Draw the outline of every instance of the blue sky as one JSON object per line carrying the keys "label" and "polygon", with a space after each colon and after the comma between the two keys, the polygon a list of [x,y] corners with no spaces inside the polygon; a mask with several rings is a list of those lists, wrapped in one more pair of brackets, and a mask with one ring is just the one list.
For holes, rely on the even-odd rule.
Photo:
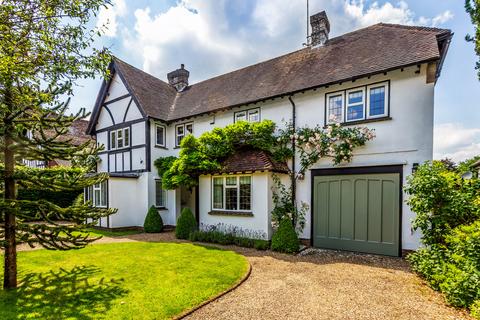
{"label": "blue sky", "polygon": [[[91,23],[107,26],[106,34],[98,41],[98,45],[107,47],[120,58],[166,81],[166,73],[177,68],[183,62],[191,73],[192,83],[301,48],[305,39],[306,25],[306,0],[158,0],[154,1],[140,0],[133,1],[113,0],[113,7],[100,12],[97,20]],[[459,161],[480,153],[480,116],[478,98],[480,94],[480,85],[474,69],[476,58],[472,44],[464,40],[466,33],[473,33],[473,27],[463,7],[463,1],[455,0],[387,1],[333,0],[310,0],[311,14],[325,9],[330,19],[332,37],[379,22],[434,26],[451,29],[455,34],[442,73],[435,90],[435,135],[434,158],[441,158],[447,156]],[[84,107],[88,110],[92,109],[101,79],[81,81],[70,104],[72,111]]]}

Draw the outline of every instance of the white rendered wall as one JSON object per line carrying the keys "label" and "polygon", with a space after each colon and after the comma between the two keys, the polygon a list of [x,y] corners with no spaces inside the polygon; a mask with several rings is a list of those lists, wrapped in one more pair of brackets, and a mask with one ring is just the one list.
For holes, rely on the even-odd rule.
{"label": "white rendered wall", "polygon": [[112,100],[125,95],[129,93],[123,82],[116,72],[111,79],[111,84],[107,92],[106,99],[105,97],[105,102]]}

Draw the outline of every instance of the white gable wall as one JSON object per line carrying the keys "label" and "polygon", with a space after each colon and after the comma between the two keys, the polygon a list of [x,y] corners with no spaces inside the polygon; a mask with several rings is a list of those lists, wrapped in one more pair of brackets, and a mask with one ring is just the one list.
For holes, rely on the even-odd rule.
{"label": "white gable wall", "polygon": [[126,87],[118,74],[115,73],[111,79],[111,83],[106,95],[105,102],[116,99],[122,96],[129,94],[129,93]]}

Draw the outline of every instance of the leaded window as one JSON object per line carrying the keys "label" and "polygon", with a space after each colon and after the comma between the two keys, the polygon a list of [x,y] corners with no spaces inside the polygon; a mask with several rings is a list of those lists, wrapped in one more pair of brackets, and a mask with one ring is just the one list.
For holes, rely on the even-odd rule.
{"label": "leaded window", "polygon": [[212,208],[215,210],[240,211],[251,211],[252,205],[251,176],[226,176],[224,177],[214,177],[212,184],[213,189],[212,194]]}

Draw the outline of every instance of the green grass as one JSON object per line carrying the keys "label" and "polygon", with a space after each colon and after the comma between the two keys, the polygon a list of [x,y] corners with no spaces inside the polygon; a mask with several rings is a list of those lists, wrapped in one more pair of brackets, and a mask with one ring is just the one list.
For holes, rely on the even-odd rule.
{"label": "green grass", "polygon": [[[68,251],[55,251],[39,250],[18,253],[19,278],[22,284],[16,291],[0,291],[0,319],[160,319],[169,318],[193,307],[234,285],[247,272],[248,264],[244,257],[230,251],[184,243],[156,243],[136,242],[92,245],[80,250]],[[3,272],[0,278],[3,281]]]}
{"label": "green grass", "polygon": [[87,232],[90,236],[95,237],[103,236],[108,237],[125,236],[142,233],[141,231],[137,230],[114,231],[110,230],[102,230],[93,228],[89,228],[88,230],[87,228]]}

